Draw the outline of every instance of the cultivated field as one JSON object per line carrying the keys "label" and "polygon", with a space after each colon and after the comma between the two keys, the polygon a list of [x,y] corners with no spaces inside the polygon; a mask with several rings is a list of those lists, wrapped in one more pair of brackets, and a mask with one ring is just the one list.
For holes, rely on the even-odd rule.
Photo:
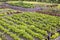
{"label": "cultivated field", "polygon": [[33,2],[23,1],[24,2],[20,1],[10,1],[6,2],[3,2],[3,5],[1,2],[0,9],[0,40],[56,40],[56,39],[60,40],[58,39],[60,35],[60,8],[59,10],[60,4],[56,4],[56,6],[54,2],[54,4],[48,3],[37,2]]}

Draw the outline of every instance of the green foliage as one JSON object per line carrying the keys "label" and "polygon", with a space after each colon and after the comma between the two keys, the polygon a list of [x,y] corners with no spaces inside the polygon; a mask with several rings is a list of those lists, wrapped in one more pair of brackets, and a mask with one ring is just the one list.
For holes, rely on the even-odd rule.
{"label": "green foliage", "polygon": [[1,37],[0,40],[2,40]]}
{"label": "green foliage", "polygon": [[[0,17],[0,30],[6,34],[8,34],[9,36],[12,37],[14,40],[22,40],[20,38],[21,36],[27,39],[27,40],[33,40],[34,37],[38,38],[39,40],[44,40],[46,38],[46,36],[48,36],[48,32],[55,32],[56,29],[60,28],[59,26],[60,24],[57,23],[60,21],[59,19],[60,17],[50,16],[50,15],[45,15],[45,14],[38,14],[39,13],[25,12],[26,13],[14,14],[10,16]],[[57,36],[60,36],[56,32],[54,36],[52,36],[52,38],[56,38]],[[47,32],[47,31],[49,31]]]}
{"label": "green foliage", "polygon": [[10,1],[32,1],[43,2],[55,3],[60,3],[60,0],[0,0],[1,2]]}
{"label": "green foliage", "polygon": [[34,8],[34,5],[33,4],[25,3],[24,4],[21,0],[21,2],[15,3],[8,3],[11,5],[16,6],[20,6],[26,8]]}
{"label": "green foliage", "polygon": [[53,34],[51,38],[54,39],[58,37],[59,35],[59,33],[55,33],[54,36]]}

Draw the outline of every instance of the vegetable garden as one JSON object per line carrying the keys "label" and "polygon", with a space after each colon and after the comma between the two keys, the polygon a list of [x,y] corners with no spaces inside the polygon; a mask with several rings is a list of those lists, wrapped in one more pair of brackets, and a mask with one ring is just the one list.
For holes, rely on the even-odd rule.
{"label": "vegetable garden", "polygon": [[[22,35],[22,37],[27,39],[28,40],[33,40],[34,38],[35,37],[39,39],[40,40],[44,40],[45,38],[46,37],[47,37],[49,32],[51,32],[55,33],[56,31],[56,30],[60,29],[59,25],[60,26],[59,20],[60,21],[59,19],[60,17],[57,17],[43,14],[33,13],[34,14],[27,12],[29,13],[25,12],[27,13],[18,14],[14,14],[11,16],[0,17],[0,31],[1,31],[12,37],[14,40],[21,40],[20,36],[21,37]],[[57,36],[56,36],[57,38],[60,34],[58,33],[55,35],[59,35]],[[53,37],[50,38],[55,38],[55,36]],[[52,19],[53,19],[53,20],[52,21]]]}
{"label": "vegetable garden", "polygon": [[[43,9],[37,10],[36,11],[34,10],[32,12],[29,10],[29,12],[27,10],[26,11],[24,11],[22,9],[21,10],[15,10],[21,8],[22,7],[22,8],[25,8],[28,9],[29,8],[33,9],[33,8],[36,8],[36,4],[31,4],[30,3],[28,4],[28,3],[23,3],[23,2],[22,3],[24,4],[22,5],[21,2],[18,2],[18,3],[6,3],[6,4],[9,4],[9,5],[5,5],[5,4],[4,5],[2,5],[3,6],[5,5],[6,6],[6,8],[2,8],[0,9],[0,40],[55,40],[56,38],[60,36],[60,17],[59,16],[56,16],[54,15],[53,17],[52,15],[44,14],[44,13],[41,13],[43,11],[47,12],[50,11],[50,7],[48,7],[49,9],[45,11],[45,9],[44,8]],[[44,5],[42,6],[42,5],[39,5],[39,7],[37,7],[38,9],[39,7],[46,7]],[[12,6],[9,6],[9,5],[12,5]],[[56,14],[59,14],[60,12]],[[54,9],[55,7],[52,8]],[[12,8],[12,7],[14,7]],[[18,7],[20,7],[18,8]],[[37,4],[38,5],[38,4]],[[0,5],[1,6],[1,5]],[[17,8],[16,8],[17,7]],[[56,7],[57,8],[57,7]],[[16,9],[15,8],[16,8]],[[22,11],[21,11],[22,10]]]}

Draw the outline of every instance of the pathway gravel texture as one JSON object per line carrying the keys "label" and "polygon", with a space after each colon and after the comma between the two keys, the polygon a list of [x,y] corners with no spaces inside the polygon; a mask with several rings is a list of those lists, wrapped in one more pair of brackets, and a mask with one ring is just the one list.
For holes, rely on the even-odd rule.
{"label": "pathway gravel texture", "polygon": [[54,40],[60,40],[60,35],[59,37]]}
{"label": "pathway gravel texture", "polygon": [[[39,11],[37,10],[42,10],[41,6],[40,8],[39,5],[36,4],[35,6],[37,7],[33,8],[26,8],[15,6],[9,5],[8,3],[4,3],[3,5],[4,7],[8,7],[13,9],[18,10],[30,12]],[[0,7],[1,8],[2,8],[1,4]]]}

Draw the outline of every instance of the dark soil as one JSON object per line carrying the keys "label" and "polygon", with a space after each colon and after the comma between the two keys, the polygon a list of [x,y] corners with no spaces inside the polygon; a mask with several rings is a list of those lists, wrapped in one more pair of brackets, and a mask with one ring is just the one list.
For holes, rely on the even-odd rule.
{"label": "dark soil", "polygon": [[9,36],[10,35],[5,34],[6,39],[8,40],[12,40],[14,39]]}
{"label": "dark soil", "polygon": [[48,12],[37,11],[35,12],[46,14],[54,16],[59,16],[60,18],[60,13]]}

